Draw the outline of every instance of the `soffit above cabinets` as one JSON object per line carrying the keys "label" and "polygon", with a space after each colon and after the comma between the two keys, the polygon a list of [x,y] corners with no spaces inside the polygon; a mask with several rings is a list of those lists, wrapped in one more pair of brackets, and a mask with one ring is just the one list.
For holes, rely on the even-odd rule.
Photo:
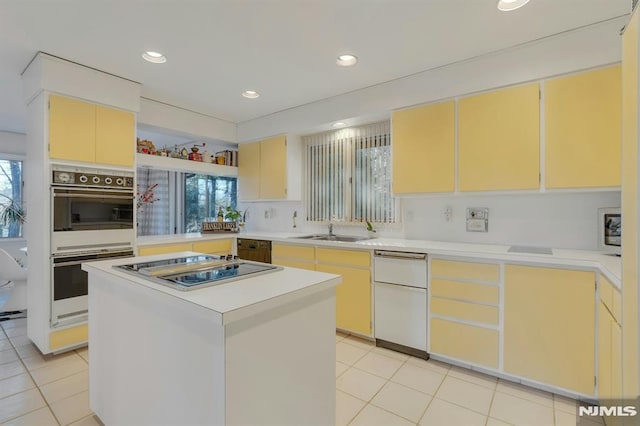
{"label": "soffit above cabinets", "polygon": [[[426,70],[625,15],[631,10],[629,0],[535,0],[517,11],[506,13],[497,11],[495,0],[408,0],[369,2],[364,0],[301,1],[297,0],[228,2],[222,1],[153,2],[138,0],[116,0],[102,3],[71,0],[61,2],[30,1],[4,2],[0,16],[0,79],[3,83],[3,95],[0,101],[0,130],[24,132],[26,114],[21,95],[20,74],[38,50],[142,83],[142,96],[232,122],[242,122],[283,110],[371,86]],[[353,52],[359,59],[357,66],[346,68],[335,66],[336,55]],[[144,50],[160,51],[168,58],[165,64],[151,64],[141,59]],[[246,90],[257,90],[261,96],[256,99],[245,99],[240,94]]]}

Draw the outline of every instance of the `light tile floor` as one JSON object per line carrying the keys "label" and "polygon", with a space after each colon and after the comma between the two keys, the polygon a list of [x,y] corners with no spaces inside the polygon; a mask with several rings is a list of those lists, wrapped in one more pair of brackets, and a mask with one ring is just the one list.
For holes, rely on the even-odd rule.
{"label": "light tile floor", "polygon": [[[432,360],[426,361],[377,347],[371,342],[338,332],[336,336],[336,348],[337,426],[415,425],[422,426],[528,426],[576,426],[576,400],[545,392]],[[603,425],[603,422],[592,422],[582,419],[580,425],[587,426]]]}
{"label": "light tile floor", "polygon": [[[435,361],[426,361],[377,347],[370,342],[353,336],[336,333],[336,426],[412,425],[417,426],[498,426],[503,425],[576,426],[576,401]],[[26,336],[26,319],[0,322],[0,425],[62,425],[91,426],[102,424],[90,411],[88,398],[88,350],[84,348],[54,356],[43,356]],[[595,426],[602,423],[591,423],[582,421],[584,426]]]}

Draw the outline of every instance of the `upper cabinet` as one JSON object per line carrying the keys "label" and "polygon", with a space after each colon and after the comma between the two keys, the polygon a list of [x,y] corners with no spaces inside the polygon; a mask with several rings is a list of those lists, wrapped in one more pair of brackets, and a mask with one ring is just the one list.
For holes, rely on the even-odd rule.
{"label": "upper cabinet", "polygon": [[540,161],[539,140],[540,130],[539,95],[539,84],[531,84],[491,92],[465,98],[459,100],[458,124],[458,161],[459,191],[521,190],[539,188]]}
{"label": "upper cabinet", "polygon": [[249,200],[260,199],[260,142],[253,142],[255,143],[240,144],[238,148],[238,194],[240,199],[245,200]]}
{"label": "upper cabinet", "polygon": [[132,167],[134,163],[135,119],[133,113],[113,109],[59,96],[51,95],[49,101],[49,152],[50,158],[64,160]]}
{"label": "upper cabinet", "polygon": [[583,188],[620,186],[621,178],[621,133],[622,122],[621,109],[622,103],[621,66],[614,66],[607,68],[551,80],[545,83],[544,99],[545,115],[545,183],[547,188]]}
{"label": "upper cabinet", "polygon": [[238,193],[239,199],[244,201],[288,199],[299,199],[301,190],[300,175],[301,158],[296,158],[296,153],[299,154],[299,147],[296,139],[290,144],[285,135],[275,137],[251,143],[240,144],[238,148]]}
{"label": "upper cabinet", "polygon": [[114,109],[101,106],[96,106],[96,129],[95,140],[96,162],[101,163],[123,166],[133,166],[134,160],[135,122],[134,115],[129,112]]}
{"label": "upper cabinet", "polygon": [[271,138],[260,142],[260,199],[271,199],[286,198],[287,192],[287,169],[286,136]]}
{"label": "upper cabinet", "polygon": [[432,192],[453,192],[455,179],[455,101],[448,101],[394,112],[392,121],[393,177],[392,181],[394,194],[402,194]]}

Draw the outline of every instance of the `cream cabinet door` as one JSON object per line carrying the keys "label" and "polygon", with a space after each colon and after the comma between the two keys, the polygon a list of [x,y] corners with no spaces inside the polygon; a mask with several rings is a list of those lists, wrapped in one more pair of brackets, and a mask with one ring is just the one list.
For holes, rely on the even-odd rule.
{"label": "cream cabinet door", "polygon": [[458,125],[458,171],[460,191],[481,191],[535,189],[539,188],[540,123],[539,104],[539,84],[531,84],[491,92],[465,98],[459,100]]}
{"label": "cream cabinet door", "polygon": [[595,347],[595,274],[591,272],[513,265],[505,265],[504,314],[504,372],[588,395],[594,395]]}
{"label": "cream cabinet door", "polygon": [[260,169],[261,165],[260,156],[260,142],[253,142],[255,143],[241,144],[238,147],[238,195],[241,200],[256,200],[260,198],[260,182],[261,174]]}
{"label": "cream cabinet door", "polygon": [[287,194],[287,159],[286,136],[280,136],[264,140],[260,142],[260,199],[279,199],[286,198]]}
{"label": "cream cabinet door", "polygon": [[177,244],[172,244],[152,246],[142,247],[138,249],[138,256],[154,255],[159,254],[172,253],[184,251],[192,251],[192,243],[179,243]]}
{"label": "cream cabinet door", "polygon": [[315,251],[317,263],[315,267],[317,271],[342,275],[343,282],[336,289],[336,326],[342,329],[349,330],[366,335],[371,335],[372,309],[371,278],[370,264],[371,260],[371,253],[367,251],[345,250],[317,247]]}
{"label": "cream cabinet door", "polygon": [[392,119],[392,152],[393,164],[392,185],[394,194],[441,192],[453,192],[455,177],[455,101],[448,101],[394,112]]}
{"label": "cream cabinet door", "polygon": [[545,85],[545,185],[549,188],[580,188],[620,186],[621,180],[622,99],[621,76],[621,66],[607,68],[547,81]]}
{"label": "cream cabinet door", "polygon": [[371,335],[371,321],[372,317],[371,306],[372,301],[371,294],[370,271],[366,270],[334,265],[319,264],[315,266],[317,271],[341,275],[343,282],[336,287],[336,325],[338,328],[352,331],[365,335]]}
{"label": "cream cabinet door", "polygon": [[133,113],[100,106],[96,106],[95,117],[96,117],[95,154],[95,161],[99,163],[130,167],[134,165],[135,139],[135,118]]}
{"label": "cream cabinet door", "polygon": [[51,95],[49,99],[49,154],[52,159],[58,159],[85,162],[95,162],[95,105],[89,103],[63,97]]}

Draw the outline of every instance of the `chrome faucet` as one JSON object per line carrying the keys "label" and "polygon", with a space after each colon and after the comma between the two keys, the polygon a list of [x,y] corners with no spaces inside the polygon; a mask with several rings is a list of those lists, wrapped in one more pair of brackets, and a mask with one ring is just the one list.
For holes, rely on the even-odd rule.
{"label": "chrome faucet", "polygon": [[332,220],[336,219],[334,215],[332,215],[330,221],[329,219],[328,228],[328,235],[331,236],[335,235],[333,232],[333,224]]}

